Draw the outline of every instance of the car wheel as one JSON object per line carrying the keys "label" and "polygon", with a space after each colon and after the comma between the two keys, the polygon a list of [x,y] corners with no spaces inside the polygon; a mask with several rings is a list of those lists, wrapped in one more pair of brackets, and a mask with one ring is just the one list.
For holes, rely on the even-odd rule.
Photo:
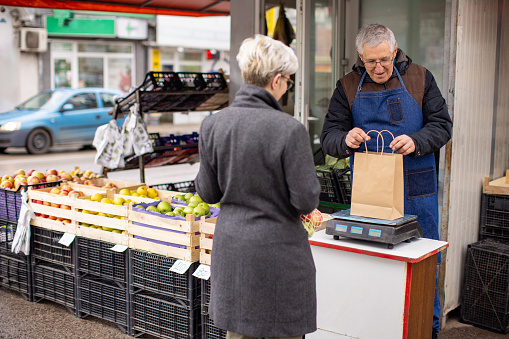
{"label": "car wheel", "polygon": [[46,130],[42,129],[34,129],[29,135],[27,139],[26,148],[29,154],[42,154],[48,152],[51,145],[51,141],[50,134]]}
{"label": "car wheel", "polygon": [[5,153],[6,149],[5,147],[0,147],[0,154],[1,154]]}

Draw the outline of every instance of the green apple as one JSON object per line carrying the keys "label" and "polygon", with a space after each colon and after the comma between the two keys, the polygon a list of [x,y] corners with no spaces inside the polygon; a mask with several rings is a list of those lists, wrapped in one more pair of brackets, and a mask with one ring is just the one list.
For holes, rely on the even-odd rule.
{"label": "green apple", "polygon": [[190,207],[194,207],[193,208],[198,206],[198,202],[194,201],[195,202],[189,202],[188,206]]}
{"label": "green apple", "polygon": [[220,202],[210,205],[212,207],[220,208]]}
{"label": "green apple", "polygon": [[198,206],[193,209],[193,214],[197,217],[204,216],[206,213],[204,208],[199,206]]}
{"label": "green apple", "polygon": [[117,229],[113,229],[111,232],[115,233],[122,234],[122,230]]}
{"label": "green apple", "polygon": [[172,211],[171,205],[167,202],[166,201],[162,201],[157,205],[157,209],[160,213],[164,214]]}
{"label": "green apple", "polygon": [[151,205],[147,207],[146,210],[148,211],[159,212],[157,209],[157,208],[158,207],[154,206]]}
{"label": "green apple", "polygon": [[205,214],[207,214],[211,211],[210,210],[209,204],[205,203],[206,202],[202,202],[197,205],[200,207],[201,207],[205,210]]}
{"label": "green apple", "polygon": [[124,198],[120,197],[116,197],[115,199],[114,197],[113,203],[116,205],[122,205],[126,202]]}
{"label": "green apple", "polygon": [[119,194],[123,195],[127,195],[129,196],[131,195],[131,191],[129,189],[125,188],[123,190],[122,188],[119,192]]}
{"label": "green apple", "polygon": [[192,193],[186,193],[184,197],[186,201],[189,201],[190,198],[194,196],[194,194]]}
{"label": "green apple", "polygon": [[134,207],[144,209],[146,208],[141,205],[135,205]]}
{"label": "green apple", "polygon": [[201,198],[200,197],[195,195],[196,196],[192,196],[189,200],[189,203],[196,202],[198,203],[203,202]]}
{"label": "green apple", "polygon": [[183,195],[179,194],[176,195],[175,194],[172,198],[174,199],[172,200],[181,201],[186,201],[185,197]]}
{"label": "green apple", "polygon": [[174,212],[168,212],[166,213],[165,214],[165,215],[172,216],[176,216],[176,213]]}
{"label": "green apple", "polygon": [[184,208],[183,213],[185,215],[189,214],[193,214],[194,213],[194,209],[195,208],[191,207],[188,206]]}

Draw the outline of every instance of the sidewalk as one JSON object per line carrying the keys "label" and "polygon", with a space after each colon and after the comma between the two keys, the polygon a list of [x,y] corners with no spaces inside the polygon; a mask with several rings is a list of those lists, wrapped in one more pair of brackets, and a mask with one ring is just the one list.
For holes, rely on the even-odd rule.
{"label": "sidewalk", "polygon": [[[0,288],[0,339],[90,339],[125,339],[134,337],[126,335],[114,324],[94,317],[81,319],[73,315],[64,307],[52,302],[46,301],[35,303],[27,301],[19,294],[8,289]],[[438,335],[438,339],[494,339],[509,338],[509,334],[503,335],[481,329],[459,322],[459,316],[453,311],[445,327]],[[153,337],[143,336],[147,339]],[[365,339],[377,339],[375,338],[361,338]]]}

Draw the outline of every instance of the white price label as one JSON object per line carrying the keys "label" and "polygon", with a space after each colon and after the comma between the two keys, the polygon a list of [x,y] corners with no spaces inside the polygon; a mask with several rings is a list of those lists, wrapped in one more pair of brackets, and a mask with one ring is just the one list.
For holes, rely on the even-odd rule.
{"label": "white price label", "polygon": [[111,248],[109,249],[117,252],[123,252],[127,250],[128,246],[117,244]]}
{"label": "white price label", "polygon": [[68,233],[64,233],[64,234],[60,239],[58,242],[58,243],[63,245],[69,247],[70,245],[74,240],[76,235],[74,234]]}
{"label": "white price label", "polygon": [[180,274],[184,274],[189,268],[191,266],[192,262],[188,262],[183,260],[177,260],[172,266],[170,269],[170,271]]}
{"label": "white price label", "polygon": [[207,280],[210,278],[210,274],[211,274],[210,270],[210,266],[202,264],[201,263],[192,275],[200,279]]}

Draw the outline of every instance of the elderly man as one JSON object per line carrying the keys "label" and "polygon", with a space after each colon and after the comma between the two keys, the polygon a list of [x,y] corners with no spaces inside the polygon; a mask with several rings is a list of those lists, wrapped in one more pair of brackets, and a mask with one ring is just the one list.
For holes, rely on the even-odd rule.
{"label": "elderly man", "polygon": [[[359,57],[351,72],[339,80],[332,97],[324,123],[321,138],[322,148],[328,154],[335,157],[344,158],[352,155],[360,149],[361,144],[371,139],[365,132],[372,130],[389,130],[396,136],[392,141],[385,144],[385,151],[397,152],[403,155],[405,188],[405,214],[418,215],[418,221],[426,238],[439,239],[437,185],[434,153],[447,143],[451,136],[452,124],[445,101],[431,72],[425,68],[414,63],[398,46],[393,33],[389,28],[376,24],[363,26],[356,37],[356,46]],[[440,330],[440,302],[438,296],[437,286],[435,286],[435,305],[433,315],[433,339]],[[368,146],[368,150],[375,150],[376,143]],[[439,256],[438,265],[442,261]]]}

